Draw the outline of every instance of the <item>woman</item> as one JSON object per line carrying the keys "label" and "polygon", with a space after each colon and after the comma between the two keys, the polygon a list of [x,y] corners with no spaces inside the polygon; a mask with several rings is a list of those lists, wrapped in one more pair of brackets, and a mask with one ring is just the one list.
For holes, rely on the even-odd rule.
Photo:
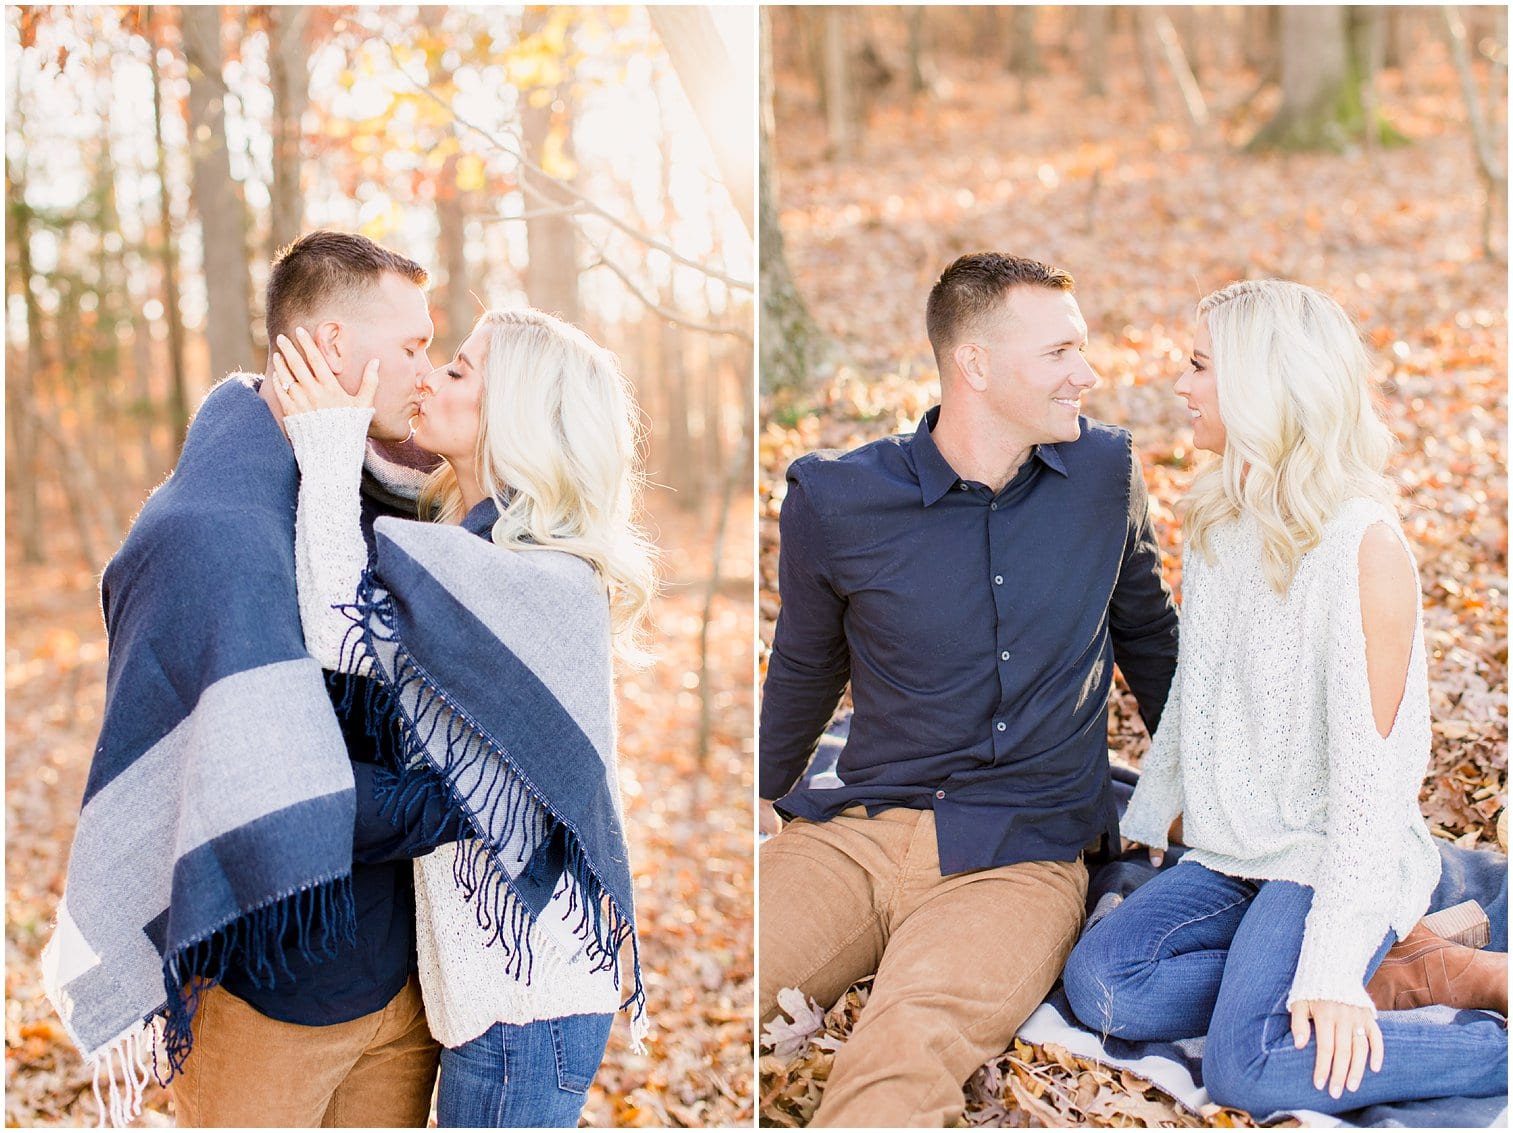
{"label": "woman", "polygon": [[[1329,297],[1293,282],[1267,280],[1233,283],[1201,301],[1192,360],[1175,387],[1192,412],[1195,446],[1220,455],[1194,482],[1184,523],[1184,600],[1180,659],[1167,706],[1121,828],[1125,838],[1161,851],[1179,815],[1189,852],[1086,932],[1063,976],[1073,1010],[1089,1028],[1131,1039],[1174,1039],[1205,1034],[1203,1082],[1213,1100],[1261,1114],[1298,1107],[1332,1113],[1376,1103],[1434,1096],[1492,1096],[1507,1091],[1506,1024],[1492,1015],[1462,1015],[1450,1026],[1392,1012],[1378,1018],[1365,985],[1395,939],[1405,936],[1424,913],[1439,876],[1439,858],[1417,804],[1431,741],[1416,569],[1402,537],[1383,470],[1392,440],[1370,403],[1368,356],[1348,315]],[[1472,953],[1468,966],[1478,1004],[1506,1009],[1506,958]]]}
{"label": "woman", "polygon": [[620,976],[636,957],[628,873],[615,784],[611,648],[631,658],[653,585],[649,547],[631,520],[637,476],[633,404],[614,357],[574,328],[537,310],[485,313],[451,363],[431,373],[414,427],[415,444],[443,458],[419,500],[433,524],[382,518],[375,526],[375,561],[366,574],[357,489],[378,374],[371,365],[356,396],[345,394],[304,329],[278,343],[279,397],[302,473],[296,543],[301,610],[309,651],[324,667],[371,675],[399,729],[390,802],[399,811],[442,781],[449,803],[465,812],[474,837],[416,861],[417,950],[428,1021],[443,1048],[437,1106],[439,1124],[454,1127],[575,1127],[618,1007],[634,1006],[633,1042],[644,1033],[644,998],[638,976],[627,997]]}

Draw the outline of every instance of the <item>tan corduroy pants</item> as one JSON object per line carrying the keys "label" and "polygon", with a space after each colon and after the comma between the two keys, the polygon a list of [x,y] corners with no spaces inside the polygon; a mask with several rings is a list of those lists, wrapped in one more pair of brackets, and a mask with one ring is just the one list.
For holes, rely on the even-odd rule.
{"label": "tan corduroy pants", "polygon": [[417,977],[412,975],[405,987],[381,1010],[348,1022],[324,1026],[304,1026],[271,1019],[219,986],[205,991],[192,1023],[194,1045],[181,1073],[171,1082],[179,1126],[312,1128],[319,1127],[426,1127],[441,1049],[427,1028]]}
{"label": "tan corduroy pants", "polygon": [[950,1127],[964,1110],[962,1086],[980,1064],[1005,1050],[1015,1032],[1056,982],[1083,922],[1087,875],[1083,862],[1030,862],[941,877],[933,812],[891,808],[872,818],[857,806],[824,823],[796,820],[763,845],[760,854],[760,1010],[764,1024],[777,1013],[777,992],[795,986],[827,1009],[857,980],[876,972],[870,996],[848,1041],[838,1053],[812,1125],[834,1127]]}

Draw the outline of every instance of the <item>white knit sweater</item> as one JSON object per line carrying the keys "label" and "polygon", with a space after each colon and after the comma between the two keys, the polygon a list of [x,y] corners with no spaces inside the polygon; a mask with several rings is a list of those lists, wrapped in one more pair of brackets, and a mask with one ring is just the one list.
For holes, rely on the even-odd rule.
{"label": "white knit sweater", "polygon": [[1415,627],[1405,687],[1393,728],[1385,739],[1376,731],[1368,684],[1359,591],[1358,552],[1365,529],[1380,521],[1403,538],[1394,512],[1376,501],[1354,498],[1327,524],[1320,544],[1302,557],[1287,594],[1278,595],[1262,574],[1259,528],[1251,518],[1230,522],[1212,532],[1213,563],[1198,550],[1185,555],[1180,655],[1171,694],[1120,830],[1126,838],[1164,849],[1169,824],[1182,813],[1189,860],[1230,876],[1294,881],[1315,891],[1288,1000],[1324,999],[1372,1008],[1363,986],[1366,965],[1390,926],[1401,939],[1423,914],[1438,879],[1441,862],[1417,802],[1431,744],[1422,620]]}
{"label": "white knit sweater", "polygon": [[[430,1030],[437,1041],[450,1049],[479,1036],[496,1022],[523,1023],[578,1014],[607,1014],[616,1012],[622,998],[611,971],[594,972],[581,944],[565,931],[553,932],[553,918],[542,917],[530,928],[531,978],[529,985],[508,975],[500,947],[485,944],[490,934],[479,926],[473,902],[465,897],[454,882],[454,855],[477,852],[472,840],[440,848],[414,862],[419,972]],[[349,659],[341,658],[341,643],[351,622],[332,606],[352,601],[367,558],[360,522],[359,485],[370,409],[333,409],[284,418],[302,472],[296,528],[296,565],[301,613],[308,651],[326,669],[354,671]]]}

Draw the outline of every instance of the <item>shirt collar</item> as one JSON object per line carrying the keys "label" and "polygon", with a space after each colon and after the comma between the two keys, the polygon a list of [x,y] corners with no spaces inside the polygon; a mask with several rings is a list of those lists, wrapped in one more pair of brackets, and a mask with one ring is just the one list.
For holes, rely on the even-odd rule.
{"label": "shirt collar", "polygon": [[[911,448],[924,506],[930,507],[959,483],[960,478],[939,451],[931,435],[939,417],[941,407],[937,405],[928,410],[914,433]],[[1037,458],[1046,466],[1064,477],[1069,475],[1057,444],[1041,444],[1034,447],[1031,458]]]}
{"label": "shirt collar", "polygon": [[911,445],[916,474],[920,484],[923,504],[928,507],[940,499],[959,482],[959,477],[939,451],[931,435],[939,417],[941,407],[937,405],[928,410],[914,433]]}
{"label": "shirt collar", "polygon": [[1034,454],[1048,467],[1065,477],[1069,476],[1060,452],[1061,444],[1042,444],[1035,447]]}

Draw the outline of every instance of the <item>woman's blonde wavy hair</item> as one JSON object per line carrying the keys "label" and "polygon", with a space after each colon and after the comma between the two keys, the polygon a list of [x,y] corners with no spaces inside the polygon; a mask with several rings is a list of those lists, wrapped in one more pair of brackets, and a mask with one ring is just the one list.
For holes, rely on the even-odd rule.
{"label": "woman's blonde wavy hair", "polygon": [[[480,422],[476,452],[480,487],[502,510],[492,532],[496,545],[521,551],[556,550],[578,555],[594,567],[607,588],[616,655],[637,664],[648,659],[641,640],[642,625],[655,589],[655,551],[636,522],[642,479],[640,413],[614,355],[576,328],[542,311],[525,308],[486,311],[474,326],[490,330],[483,359]],[[444,462],[428,479],[419,496],[420,514],[442,522],[460,522],[464,512],[462,495],[451,467]]]}
{"label": "woman's blonde wavy hair", "polygon": [[1199,319],[1207,318],[1220,414],[1228,438],[1221,458],[1208,464],[1191,486],[1184,524],[1185,540],[1213,561],[1209,535],[1216,525],[1246,513],[1260,525],[1264,575],[1279,593],[1288,590],[1300,558],[1319,543],[1324,526],[1347,499],[1364,495],[1394,506],[1396,493],[1383,471],[1395,441],[1376,411],[1371,392],[1371,364],[1356,325],[1336,301],[1316,290],[1293,282],[1271,279],[1235,282],[1205,297],[1198,305]]}

